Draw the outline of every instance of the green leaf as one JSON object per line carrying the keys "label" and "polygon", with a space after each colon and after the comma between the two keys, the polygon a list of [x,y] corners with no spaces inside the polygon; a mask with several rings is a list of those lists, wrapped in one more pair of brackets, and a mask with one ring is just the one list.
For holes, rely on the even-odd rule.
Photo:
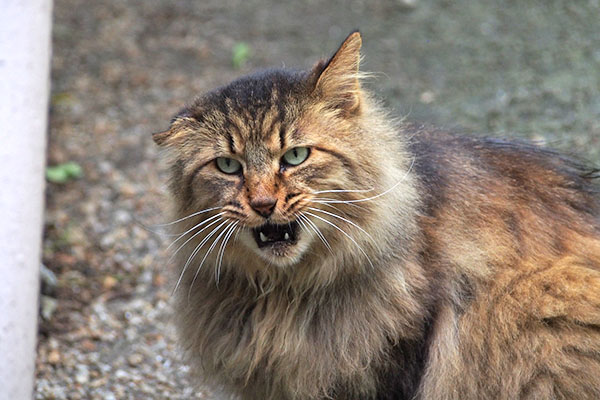
{"label": "green leaf", "polygon": [[74,162],[69,162],[61,164],[55,166],[47,167],[46,172],[46,177],[49,182],[56,183],[65,183],[70,180],[78,178],[83,175],[83,171],[80,165]]}
{"label": "green leaf", "polygon": [[83,171],[80,165],[74,162],[68,162],[64,164],[62,164],[62,168],[66,171],[70,178],[78,178],[82,176],[83,175]]}
{"label": "green leaf", "polygon": [[239,69],[243,67],[250,56],[250,48],[247,44],[243,42],[238,42],[240,43],[235,44],[232,50],[232,64],[235,69]]}

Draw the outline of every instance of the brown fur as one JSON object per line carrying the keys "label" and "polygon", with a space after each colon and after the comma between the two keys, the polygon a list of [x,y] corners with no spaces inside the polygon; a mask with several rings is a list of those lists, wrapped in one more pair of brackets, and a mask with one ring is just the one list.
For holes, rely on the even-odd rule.
{"label": "brown fur", "polygon": [[[319,62],[310,72],[271,71],[241,79],[200,98],[176,117],[170,129],[154,136],[157,143],[169,149],[175,213],[179,219],[213,206],[219,209],[180,221],[180,243],[175,311],[181,342],[198,380],[231,398],[250,399],[593,399],[600,398],[600,207],[592,171],[554,152],[527,145],[487,139],[464,138],[430,128],[391,121],[361,87],[359,68],[361,37],[355,31],[328,62]],[[266,221],[251,208],[252,201],[265,198],[277,200],[270,222],[284,224],[298,219],[302,211],[323,234],[330,249],[304,219],[297,246],[281,254],[261,253],[248,231]],[[279,162],[284,152],[297,145],[311,148],[310,158],[297,167],[285,167]],[[225,175],[216,168],[215,157],[231,157],[243,163],[243,174]],[[214,235],[197,253],[193,250],[213,231]],[[354,191],[317,194],[313,192],[341,189]],[[193,226],[204,221],[208,228],[201,232]],[[337,201],[323,205],[318,197]],[[336,224],[344,233],[324,221]]]}

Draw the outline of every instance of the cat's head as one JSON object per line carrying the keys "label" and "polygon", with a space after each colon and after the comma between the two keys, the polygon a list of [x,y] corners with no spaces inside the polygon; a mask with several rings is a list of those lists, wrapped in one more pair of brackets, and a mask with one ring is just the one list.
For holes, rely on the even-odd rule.
{"label": "cat's head", "polygon": [[280,266],[289,266],[310,255],[320,254],[326,258],[333,248],[363,257],[373,243],[373,236],[366,232],[381,223],[371,220],[378,206],[375,201],[363,200],[382,192],[401,177],[399,171],[406,169],[397,143],[378,111],[369,105],[370,100],[361,87],[359,68],[361,35],[354,31],[343,43],[330,60],[319,62],[309,71],[272,70],[244,77],[202,96],[175,117],[169,130],[154,135],[155,142],[171,151],[173,161],[171,189],[177,202],[179,217],[198,214],[192,219],[195,226],[181,242],[196,234],[189,245],[199,248],[199,259],[207,251],[218,258],[224,242],[228,253],[244,249],[270,263]]}

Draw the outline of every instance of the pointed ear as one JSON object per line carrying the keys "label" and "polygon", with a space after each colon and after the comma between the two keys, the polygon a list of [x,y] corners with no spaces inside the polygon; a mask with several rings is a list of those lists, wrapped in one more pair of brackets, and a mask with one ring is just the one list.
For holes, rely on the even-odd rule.
{"label": "pointed ear", "polygon": [[169,129],[161,132],[153,133],[152,137],[155,143],[160,146],[164,146],[174,142],[178,137],[182,137],[188,129],[188,125],[186,122],[191,118],[185,117],[176,117],[172,122]]}
{"label": "pointed ear", "polygon": [[171,129],[168,129],[168,130],[160,132],[153,133],[152,136],[153,141],[158,145],[161,146],[166,143],[168,139],[172,134]]}
{"label": "pointed ear", "polygon": [[313,69],[311,74],[314,84],[314,92],[324,100],[331,103],[334,107],[339,108],[350,114],[355,114],[359,112],[361,103],[361,91],[359,77],[360,51],[362,43],[361,35],[359,31],[354,31],[347,37],[333,56],[327,61],[320,61]]}

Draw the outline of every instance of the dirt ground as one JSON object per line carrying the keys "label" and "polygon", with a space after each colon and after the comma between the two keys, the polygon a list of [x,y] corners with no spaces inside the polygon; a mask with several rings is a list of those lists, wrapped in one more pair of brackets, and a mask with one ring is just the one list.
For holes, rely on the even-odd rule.
{"label": "dirt ground", "polygon": [[[150,133],[167,128],[171,116],[200,93],[223,84],[240,75],[268,66],[310,67],[318,58],[329,55],[352,29],[360,28],[364,42],[363,69],[376,73],[369,85],[399,117],[430,122],[466,133],[531,139],[600,162],[600,4],[599,0],[502,2],[487,0],[452,1],[448,0],[312,0],[295,2],[226,0],[175,2],[164,0],[56,0],[54,12],[52,86],[49,134],[48,165],[76,162],[83,168],[83,177],[64,183],[48,183],[43,256],[43,264],[50,270],[43,284],[35,399],[212,399],[209,393],[194,390],[186,375],[187,367],[180,362],[169,318],[171,283],[164,250],[170,239],[149,226],[165,222],[165,175]],[[233,56],[240,43],[250,50],[247,57]]]}

